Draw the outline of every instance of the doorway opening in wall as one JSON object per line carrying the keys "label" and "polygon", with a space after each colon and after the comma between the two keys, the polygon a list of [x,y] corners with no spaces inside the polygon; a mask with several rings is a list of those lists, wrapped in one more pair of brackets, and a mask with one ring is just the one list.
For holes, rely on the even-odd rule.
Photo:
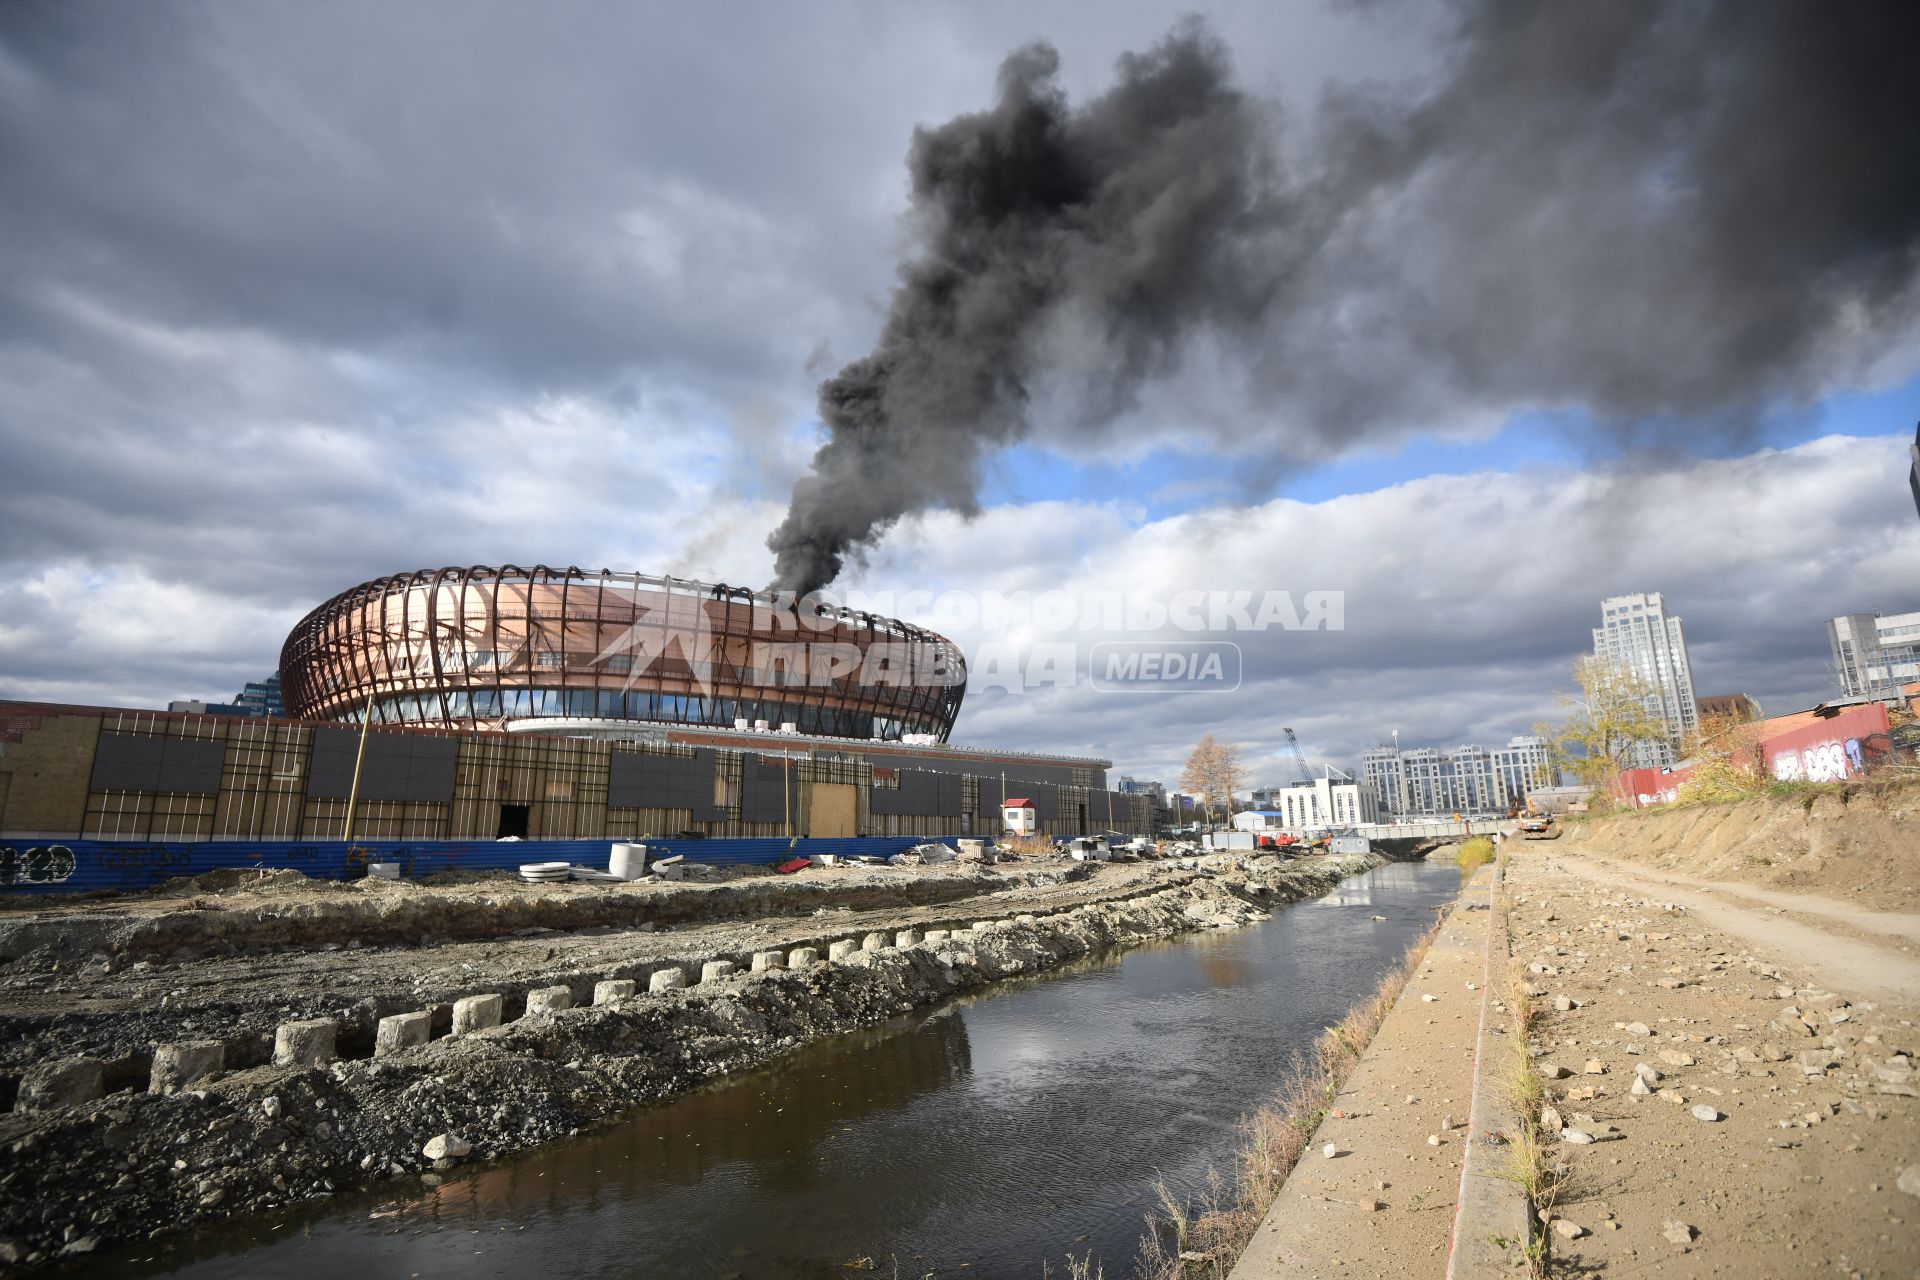
{"label": "doorway opening in wall", "polygon": [[530,806],[523,804],[501,804],[500,809],[499,824],[496,838],[517,837],[524,839],[528,836],[530,827]]}
{"label": "doorway opening in wall", "polygon": [[1077,806],[1079,824],[1078,833],[1084,835],[1089,832],[1089,817],[1087,804],[1080,802]]}

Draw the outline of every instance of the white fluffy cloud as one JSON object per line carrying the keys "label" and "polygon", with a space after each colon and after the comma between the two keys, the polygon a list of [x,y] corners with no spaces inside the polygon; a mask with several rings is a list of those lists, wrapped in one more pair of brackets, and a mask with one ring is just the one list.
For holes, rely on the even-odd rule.
{"label": "white fluffy cloud", "polygon": [[[1240,740],[1277,781],[1283,725],[1294,726],[1316,755],[1347,762],[1397,728],[1407,744],[1498,742],[1552,716],[1571,659],[1587,649],[1602,597],[1657,590],[1686,622],[1698,693],[1744,691],[1781,710],[1831,694],[1824,620],[1841,611],[1920,608],[1920,530],[1902,480],[1904,449],[1896,438],[1827,437],[1790,449],[1648,469],[1593,472],[1551,467],[1428,478],[1312,504],[1285,500],[1143,522],[1124,504],[1049,503],[993,508],[972,523],[941,513],[901,526],[860,579],[874,602],[915,604],[914,590],[1017,594],[1059,590],[1078,600],[1124,590],[1168,602],[1181,590],[1343,592],[1345,630],[1218,633],[1243,647],[1246,681],[1236,694],[1110,695],[1081,684],[1020,695],[977,694],[961,716],[959,738],[1110,754],[1126,770],[1171,777],[1191,740],[1209,730]],[[1052,635],[1030,627],[1016,641],[1065,640],[1084,646],[1125,633],[1073,629]],[[971,652],[1010,635],[976,626],[955,634]],[[919,600],[921,620],[936,627],[962,616]]]}

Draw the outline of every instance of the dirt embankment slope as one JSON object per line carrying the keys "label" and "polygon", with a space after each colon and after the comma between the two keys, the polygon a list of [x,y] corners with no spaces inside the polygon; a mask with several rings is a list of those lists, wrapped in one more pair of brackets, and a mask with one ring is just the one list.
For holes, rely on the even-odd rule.
{"label": "dirt embankment slope", "polygon": [[1569,824],[1565,837],[1550,846],[1574,853],[1628,861],[1696,877],[1789,891],[1809,891],[1888,911],[1920,911],[1920,779],[1843,785],[1725,804],[1672,805]]}

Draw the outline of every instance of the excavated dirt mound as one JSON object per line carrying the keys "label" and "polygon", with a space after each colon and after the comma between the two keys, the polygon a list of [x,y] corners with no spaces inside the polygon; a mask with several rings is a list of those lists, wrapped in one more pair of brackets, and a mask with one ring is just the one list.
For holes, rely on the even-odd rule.
{"label": "excavated dirt mound", "polygon": [[111,962],[343,945],[413,945],[423,940],[471,940],[505,937],[532,929],[568,931],[806,915],[826,907],[874,908],[950,901],[1001,890],[1087,877],[1092,865],[1056,859],[988,867],[960,863],[926,867],[848,866],[790,876],[739,875],[714,883],[523,883],[506,871],[418,881],[363,879],[345,882],[312,880],[295,871],[222,870],[174,881],[147,894],[100,899],[38,899],[0,919],[0,961],[103,955]]}
{"label": "excavated dirt mound", "polygon": [[1731,804],[1666,806],[1569,825],[1561,847],[1711,879],[1736,881],[1780,889],[1798,889],[1853,900],[1882,910],[1920,910],[1920,780],[1901,781],[1836,786],[1801,795],[1759,798]]}

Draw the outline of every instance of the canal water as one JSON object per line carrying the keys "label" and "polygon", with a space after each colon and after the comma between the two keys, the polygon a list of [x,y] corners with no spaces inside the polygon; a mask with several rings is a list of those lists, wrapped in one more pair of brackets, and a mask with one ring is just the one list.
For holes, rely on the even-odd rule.
{"label": "canal water", "polygon": [[1288,1058],[1368,992],[1459,888],[1453,865],[1392,864],[1347,881],[1327,897],[1282,908],[1269,923],[1130,950],[803,1049],[768,1068],[640,1112],[607,1130],[452,1177],[438,1189],[358,1193],[294,1214],[276,1214],[103,1258],[116,1274],[216,1277],[621,1277],[1016,1277],[1065,1276],[1067,1255],[1093,1256],[1115,1280],[1129,1275],[1158,1178],[1183,1195],[1204,1187],[1209,1166],[1229,1167],[1237,1121],[1270,1094]]}

